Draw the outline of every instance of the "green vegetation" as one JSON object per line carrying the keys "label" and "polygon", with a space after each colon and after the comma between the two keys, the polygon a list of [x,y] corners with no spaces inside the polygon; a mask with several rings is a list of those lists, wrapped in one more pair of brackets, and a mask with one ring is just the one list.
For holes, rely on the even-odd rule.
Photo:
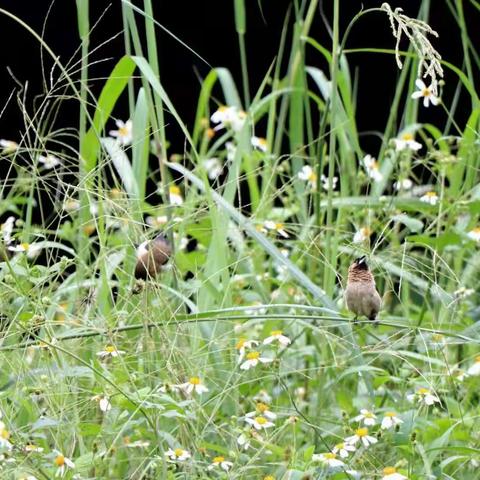
{"label": "green vegetation", "polygon": [[[444,62],[434,48],[435,33],[427,24],[432,1],[422,0],[417,21],[388,5],[358,13],[345,32],[339,29],[342,1],[333,0],[332,43],[324,46],[310,26],[318,13],[318,0],[293,1],[276,57],[257,92],[249,86],[246,14],[244,0],[234,0],[232,27],[237,30],[243,76],[236,78],[225,68],[215,68],[202,80],[194,125],[183,122],[161,81],[155,32],[159,27],[151,0],[144,0],[142,9],[122,0],[125,50],[96,99],[89,88],[90,31],[96,19],[89,19],[89,0],[76,0],[82,61],[62,63],[41,37],[25,25],[25,35],[34,35],[56,67],[46,74],[45,94],[30,111],[21,90],[17,96],[26,124],[22,138],[2,140],[1,163],[7,174],[1,185],[2,246],[1,281],[0,465],[2,478],[149,479],[229,478],[234,479],[477,479],[480,459],[478,420],[480,370],[477,285],[480,266],[479,101],[473,81],[480,71],[480,58],[465,26],[463,2],[446,0],[465,48],[461,66]],[[373,56],[390,55],[400,75],[379,152],[363,152],[356,120],[357,83],[348,61],[359,52]],[[361,317],[356,323],[342,301],[348,266],[359,255],[367,255],[384,303],[376,325]],[[135,280],[136,246],[156,236],[161,230],[173,245],[172,259],[156,279]],[[370,22],[391,22],[392,50],[349,49],[348,34],[368,17]],[[77,129],[52,130],[58,111],[66,100],[80,105]],[[183,150],[171,151],[166,124],[175,124],[185,135]],[[459,94],[472,100],[467,125],[456,124]],[[443,72],[457,84],[457,94],[450,104],[442,100]],[[128,97],[130,120],[116,121],[112,114],[120,97]],[[437,109],[442,125],[421,123],[423,109]],[[327,71],[305,62],[306,54],[329,64]],[[2,22],[22,21],[0,8]]]}

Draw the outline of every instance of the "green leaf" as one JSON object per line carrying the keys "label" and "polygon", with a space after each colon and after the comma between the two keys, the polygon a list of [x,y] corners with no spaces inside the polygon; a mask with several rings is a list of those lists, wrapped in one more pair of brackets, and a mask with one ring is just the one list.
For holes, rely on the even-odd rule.
{"label": "green leaf", "polygon": [[125,88],[135,69],[135,64],[130,57],[124,56],[116,65],[103,88],[98,101],[94,115],[93,124],[86,134],[82,143],[80,150],[80,154],[81,158],[84,163],[86,172],[90,172],[96,167],[98,155],[100,148],[100,137],[103,130],[119,97]]}

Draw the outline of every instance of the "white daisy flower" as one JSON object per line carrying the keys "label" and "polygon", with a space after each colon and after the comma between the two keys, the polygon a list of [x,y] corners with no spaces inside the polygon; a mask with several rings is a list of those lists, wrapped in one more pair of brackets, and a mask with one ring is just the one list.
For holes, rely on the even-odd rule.
{"label": "white daisy flower", "polygon": [[424,107],[428,107],[430,103],[435,106],[439,104],[439,99],[436,94],[437,88],[436,82],[432,82],[428,87],[425,84],[422,79],[417,79],[415,83],[419,91],[414,92],[411,96],[412,99],[418,99],[423,97],[423,103]]}
{"label": "white daisy flower", "polygon": [[236,153],[236,147],[234,143],[232,142],[226,142],[225,145],[227,153],[227,162],[232,163],[235,157]]}
{"label": "white daisy flower", "polygon": [[367,227],[363,227],[361,228],[355,232],[353,239],[353,243],[362,243],[368,240],[371,234],[372,234],[371,230]]}
{"label": "white daisy flower", "polygon": [[421,198],[420,196],[420,201],[427,203],[433,206],[435,206],[438,202],[439,198],[437,194],[435,192],[431,191],[428,191],[430,192],[426,192]]}
{"label": "white daisy flower", "polygon": [[413,186],[413,182],[411,179],[407,178],[405,178],[394,183],[394,186],[395,190],[399,191],[404,190],[410,190]]}
{"label": "white daisy flower", "polygon": [[235,346],[239,353],[238,363],[240,363],[243,359],[245,355],[246,349],[251,349],[259,344],[259,342],[255,340],[247,340],[243,338],[241,338],[237,343]]}
{"label": "white daisy flower", "polygon": [[383,475],[382,480],[408,480],[408,477],[405,476],[397,472],[397,470],[393,467],[387,467],[383,469]]}
{"label": "white daisy flower", "polygon": [[218,457],[214,457],[212,462],[207,468],[207,470],[212,470],[218,467],[228,472],[233,465],[233,463],[229,461],[226,461],[224,457],[222,456],[216,456]]}
{"label": "white daisy flower", "polygon": [[265,229],[270,231],[274,231],[281,235],[284,238],[289,238],[289,234],[285,231],[283,223],[277,223],[273,221],[269,220],[266,220],[263,225]]}
{"label": "white daisy flower", "polygon": [[3,150],[3,153],[12,153],[16,151],[19,147],[18,143],[8,140],[4,139],[0,139],[0,146]]}
{"label": "white daisy flower", "polygon": [[99,407],[102,412],[107,412],[111,410],[112,406],[110,402],[108,397],[100,395],[96,395],[91,399],[94,401],[98,403]]}
{"label": "white daisy flower", "polygon": [[343,442],[341,442],[333,447],[332,452],[339,455],[343,458],[348,458],[349,454],[356,451],[356,449],[354,445]]}
{"label": "white daisy flower", "polygon": [[15,246],[9,246],[8,249],[9,250],[16,253],[26,253],[27,257],[30,259],[32,259],[38,256],[42,248],[42,246],[33,242],[32,244],[24,242]]}
{"label": "white daisy flower", "polygon": [[80,201],[76,199],[69,197],[71,198],[67,198],[63,201],[63,205],[62,208],[67,212],[72,212],[77,210],[80,209],[81,205],[80,206]]}
{"label": "white daisy flower", "polygon": [[251,437],[248,435],[244,433],[241,433],[237,439],[237,442],[239,446],[245,450],[248,450],[251,445]]}
{"label": "white daisy flower", "polygon": [[106,345],[104,349],[104,350],[97,352],[97,356],[98,356],[103,359],[104,358],[110,357],[114,358],[127,352],[121,350],[117,350],[115,346],[111,345]]}
{"label": "white daisy flower", "polygon": [[259,414],[264,417],[270,420],[274,420],[278,417],[275,413],[270,411],[270,407],[266,404],[262,402],[258,402],[256,406],[256,410],[248,413],[244,416],[247,418],[252,418]]}
{"label": "white daisy flower", "polygon": [[308,182],[309,184],[312,188],[316,188],[317,180],[317,175],[312,168],[308,165],[304,165],[297,175],[299,179]]}
{"label": "white daisy flower", "polygon": [[468,232],[467,235],[469,238],[477,242],[480,242],[480,227],[475,227],[475,228]]}
{"label": "white daisy flower", "polygon": [[260,430],[270,428],[275,426],[274,423],[269,420],[264,416],[260,415],[261,416],[251,417],[245,417],[245,421],[251,425],[257,430]]}
{"label": "white daisy flower", "polygon": [[210,180],[214,180],[219,177],[222,173],[223,169],[223,165],[218,157],[211,157],[213,158],[206,159],[202,161],[202,166],[206,169],[207,175]]}
{"label": "white daisy flower", "polygon": [[265,390],[260,390],[257,395],[255,395],[253,399],[258,402],[269,404],[272,402],[272,396]]}
{"label": "white daisy flower", "polygon": [[417,151],[421,149],[422,145],[414,140],[414,135],[408,132],[401,135],[400,137],[393,140],[395,147],[396,151],[402,151],[408,149],[413,151]]}
{"label": "white daisy flower", "polygon": [[128,119],[126,123],[120,120],[116,120],[116,125],[119,129],[109,131],[109,135],[117,139],[120,144],[124,146],[131,144],[133,137],[133,125],[132,120]]}
{"label": "white daisy flower", "polygon": [[367,173],[370,178],[377,182],[382,181],[383,177],[382,173],[380,172],[378,163],[374,157],[368,154],[363,158],[363,160],[362,161]]}
{"label": "white daisy flower", "polygon": [[[326,176],[322,174],[321,176],[322,188],[327,191],[329,190],[330,185],[329,178]],[[338,182],[338,177],[334,176],[333,178],[332,176],[332,190],[335,190]]]}
{"label": "white daisy flower", "polygon": [[475,293],[475,290],[470,288],[468,289],[465,287],[461,287],[453,293],[454,297],[458,300],[462,300],[467,298]]}
{"label": "white daisy flower", "polygon": [[57,166],[61,164],[61,160],[57,157],[51,154],[47,154],[46,156],[42,155],[38,155],[37,160],[38,162],[43,164],[45,168],[50,169],[54,168]]}
{"label": "white daisy flower", "polygon": [[265,138],[253,136],[251,138],[251,143],[252,147],[253,147],[264,152],[267,152],[268,148],[267,140]]}
{"label": "white daisy flower", "polygon": [[12,235],[15,222],[15,217],[11,216],[10,215],[2,225],[1,224],[0,230],[3,240],[4,243],[7,244],[11,243],[12,239]]}
{"label": "white daisy flower", "polygon": [[126,442],[127,437],[124,438],[124,443],[127,448],[147,448],[150,446],[150,442],[149,441],[141,440],[136,440],[132,442],[129,441],[129,438]]}
{"label": "white daisy flower", "polygon": [[407,399],[412,402],[416,400],[419,403],[423,403],[429,407],[435,403],[441,403],[437,396],[430,392],[430,390],[425,388],[419,388],[415,393],[407,395]]}
{"label": "white daisy flower", "polygon": [[221,106],[211,115],[211,121],[218,125],[213,129],[217,131],[220,129],[230,127],[236,132],[240,131],[243,127],[247,116],[245,112],[241,110],[234,106]]}
{"label": "white daisy flower", "polygon": [[240,369],[244,370],[248,370],[251,368],[255,367],[260,363],[267,364],[265,363],[270,363],[274,360],[270,358],[260,357],[260,352],[256,351],[253,351],[246,354],[246,361],[240,365]]}
{"label": "white daisy flower", "polygon": [[177,448],[175,449],[168,449],[165,453],[166,457],[167,455],[171,461],[183,462],[184,461],[190,458],[191,458],[191,454],[187,451],[181,448]]}
{"label": "white daisy flower", "polygon": [[41,453],[45,450],[43,448],[33,444],[27,444],[23,449],[24,452],[27,453]]}
{"label": "white daisy flower", "polygon": [[284,335],[282,330],[272,330],[270,336],[266,338],[263,340],[263,344],[270,344],[275,341],[278,341],[281,345],[285,347],[289,345],[291,342],[290,338]]}
{"label": "white daisy flower", "polygon": [[317,454],[313,454],[312,457],[312,461],[322,463],[322,464],[331,468],[337,468],[342,467],[345,465],[343,461],[337,459],[337,455],[334,453],[329,452],[327,453]]}
{"label": "white daisy flower", "polygon": [[367,426],[372,426],[376,424],[376,415],[372,412],[366,409],[361,409],[360,411],[360,415],[356,416],[353,420],[353,421],[362,423]]}
{"label": "white daisy flower", "polygon": [[168,216],[166,215],[160,215],[162,216],[157,216],[155,217],[149,216],[145,219],[147,224],[156,228],[164,226],[168,221]]}
{"label": "white daisy flower", "polygon": [[9,440],[10,436],[10,432],[6,429],[6,426],[4,422],[0,421],[0,449],[11,450],[13,447]]}
{"label": "white daisy flower", "polygon": [[72,469],[76,468],[74,462],[59,452],[56,452],[57,456],[54,460],[54,464],[57,466],[57,470],[55,476],[58,477],[63,477],[67,470],[68,468]]}
{"label": "white daisy flower", "polygon": [[193,377],[189,378],[189,381],[176,386],[181,389],[190,396],[194,392],[200,395],[210,390],[204,385],[199,377]]}
{"label": "white daisy flower", "polygon": [[398,416],[395,412],[386,412],[382,420],[381,424],[381,428],[385,430],[385,429],[389,429],[396,426],[401,424],[404,423]]}
{"label": "white daisy flower", "polygon": [[467,375],[472,376],[476,376],[480,375],[480,356],[478,356],[475,358],[475,362],[469,367],[467,371]]}
{"label": "white daisy flower", "polygon": [[366,448],[371,445],[375,444],[378,442],[377,438],[369,435],[368,428],[363,427],[356,430],[354,435],[346,438],[344,443],[355,445],[360,442]]}
{"label": "white daisy flower", "polygon": [[183,204],[183,199],[180,188],[177,185],[173,185],[169,187],[169,196],[170,202],[172,205],[176,205],[178,206]]}

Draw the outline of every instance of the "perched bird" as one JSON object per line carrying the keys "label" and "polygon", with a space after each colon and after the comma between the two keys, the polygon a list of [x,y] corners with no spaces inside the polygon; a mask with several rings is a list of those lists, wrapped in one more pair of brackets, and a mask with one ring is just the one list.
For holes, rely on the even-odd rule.
{"label": "perched bird", "polygon": [[345,292],[345,298],[348,309],[353,312],[356,316],[365,316],[370,320],[375,320],[381,307],[381,298],[376,289],[375,281],[366,261],[366,257],[362,256],[354,261],[350,266],[348,270],[348,275],[347,286]]}
{"label": "perched bird", "polygon": [[172,253],[172,249],[170,244],[164,236],[160,234],[152,240],[143,242],[137,249],[137,262],[135,268],[135,278],[140,279],[154,278],[160,271],[162,266],[167,263]]}

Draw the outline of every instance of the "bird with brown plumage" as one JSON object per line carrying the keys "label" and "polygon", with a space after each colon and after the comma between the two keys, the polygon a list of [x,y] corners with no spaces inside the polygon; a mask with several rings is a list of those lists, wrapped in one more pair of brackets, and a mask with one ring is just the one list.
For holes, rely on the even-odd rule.
{"label": "bird with brown plumage", "polygon": [[172,248],[170,242],[161,234],[152,240],[143,242],[137,249],[137,262],[135,268],[135,278],[146,280],[150,278],[155,278],[161,270],[162,266],[166,264],[170,258],[172,253]]}
{"label": "bird with brown plumage", "polygon": [[375,320],[381,307],[382,300],[376,288],[375,280],[366,261],[366,257],[362,256],[354,261],[349,267],[348,272],[347,286],[345,292],[345,298],[348,309],[355,314],[356,318],[359,316],[365,316],[370,320]]}

